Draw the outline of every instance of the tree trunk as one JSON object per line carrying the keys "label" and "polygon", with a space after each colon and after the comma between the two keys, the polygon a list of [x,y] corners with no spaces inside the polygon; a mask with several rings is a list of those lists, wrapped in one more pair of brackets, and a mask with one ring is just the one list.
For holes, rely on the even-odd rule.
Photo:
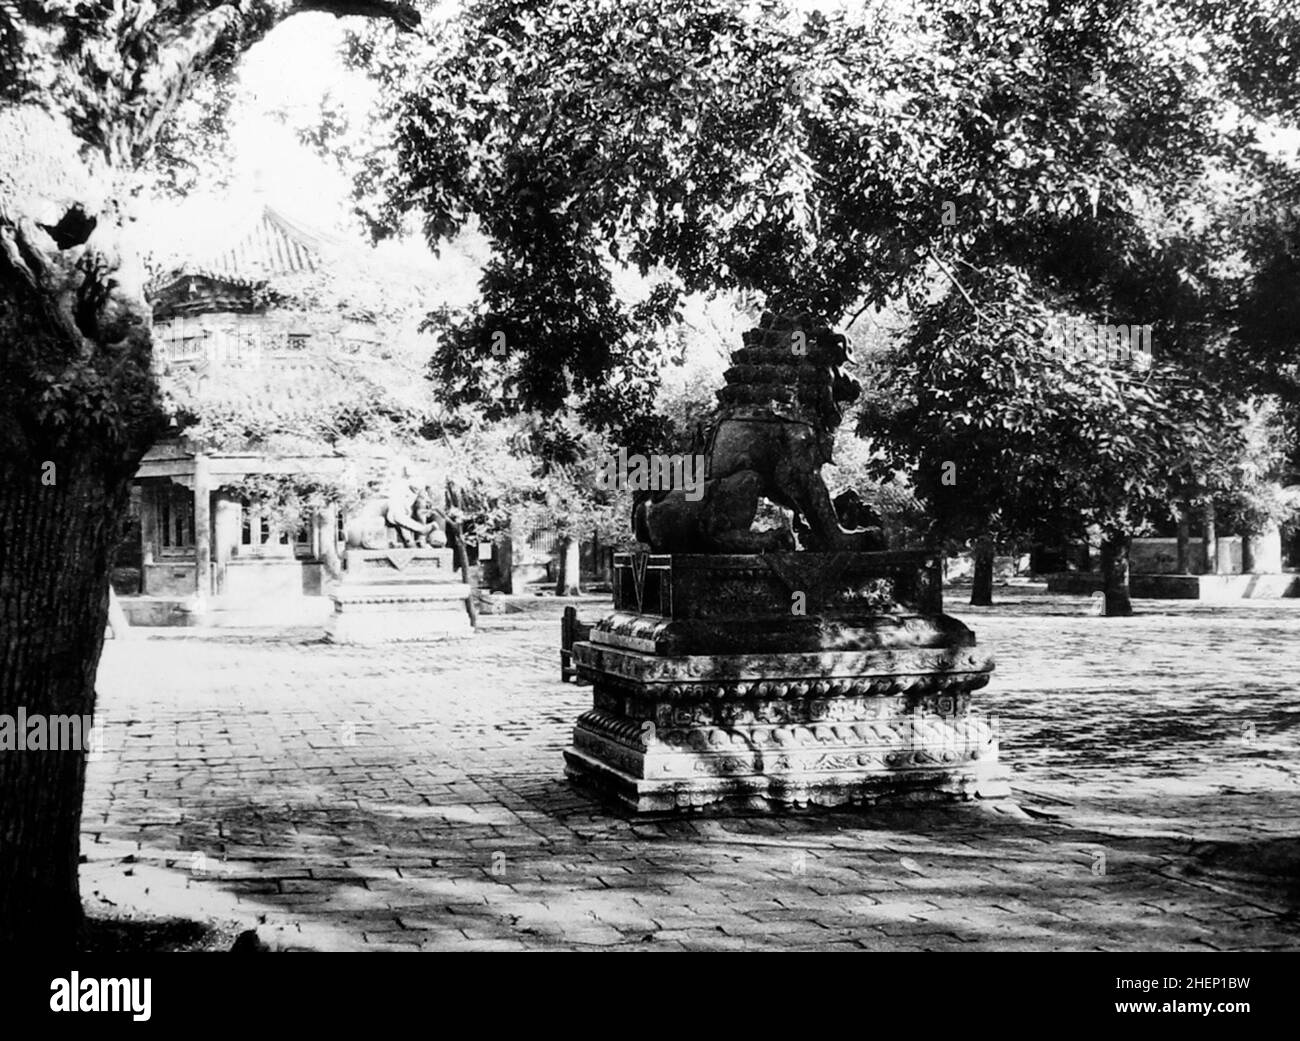
{"label": "tree trunk", "polygon": [[467,602],[467,611],[472,626],[477,628],[478,610],[477,600],[478,590],[469,564],[467,551],[462,529],[458,522],[449,520],[448,525],[452,530],[457,565],[461,571],[463,581],[469,588],[469,596]]}
{"label": "tree trunk", "polygon": [[[467,605],[467,610],[472,627],[477,627],[478,613],[477,597],[478,591],[469,565],[464,533],[460,520],[466,514],[464,497],[455,482],[448,481],[444,490],[444,505],[446,509],[446,526],[449,532],[456,565],[461,571],[463,581],[470,589]],[[449,441],[444,434],[443,443],[450,447]]]}
{"label": "tree trunk", "polygon": [[1176,570],[1178,574],[1190,574],[1190,525],[1188,515],[1185,507],[1180,506],[1177,510],[1176,551]]}
{"label": "tree trunk", "polygon": [[992,597],[994,562],[994,544],[989,540],[978,540],[973,551],[973,576],[970,606],[991,606],[993,602]]}
{"label": "tree trunk", "polygon": [[560,539],[559,568],[556,587],[556,596],[573,596],[580,595],[580,540],[575,536],[566,536]]}
{"label": "tree trunk", "polygon": [[1216,522],[1216,510],[1213,502],[1207,502],[1204,509],[1203,534],[1203,542],[1205,574],[1216,575],[1218,568]]}
{"label": "tree trunk", "polygon": [[1130,538],[1128,534],[1108,533],[1102,542],[1100,560],[1103,579],[1104,605],[1103,614],[1108,617],[1133,615],[1129,586],[1129,558]]}
{"label": "tree trunk", "polygon": [[337,546],[337,506],[314,512],[312,520],[315,530],[320,559],[329,578],[335,581],[342,579],[343,565]]}
{"label": "tree trunk", "polygon": [[514,555],[514,541],[511,535],[499,535],[495,541],[493,557],[495,573],[497,577],[495,585],[496,591],[512,594],[516,592],[513,583]]}
{"label": "tree trunk", "polygon": [[[77,716],[84,720],[94,711],[94,683],[108,619],[110,562],[127,520],[131,478],[145,449],[163,429],[152,371],[146,305],[131,267],[110,250],[47,234],[23,212],[45,198],[43,184],[6,185],[7,167],[0,177],[0,489],[0,715],[35,717]],[[74,951],[81,914],[77,875],[85,750],[0,750],[0,949]],[[58,156],[68,145],[48,119],[0,108],[0,152],[13,148],[32,158]],[[49,177],[49,192],[87,187],[73,168]],[[101,247],[115,241],[109,219],[95,230]],[[22,177],[39,176],[23,166]]]}
{"label": "tree trunk", "polygon": [[[6,458],[0,465],[0,601],[0,712],[14,718],[22,708],[28,716],[89,716],[94,712],[96,671],[106,629],[111,556],[128,503],[130,471],[113,479],[83,459],[56,459],[55,484],[41,484],[39,467]],[[85,770],[84,749],[0,751],[0,831],[5,839],[0,864],[0,949],[66,951],[74,949],[82,913],[78,887],[79,830]]]}

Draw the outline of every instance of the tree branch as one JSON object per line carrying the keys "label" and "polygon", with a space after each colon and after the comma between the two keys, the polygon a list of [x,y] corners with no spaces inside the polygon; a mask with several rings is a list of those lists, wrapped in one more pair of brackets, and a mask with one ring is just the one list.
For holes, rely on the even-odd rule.
{"label": "tree branch", "polygon": [[952,272],[938,257],[932,250],[927,248],[927,254],[934,261],[941,271],[957,289],[976,315],[978,320],[988,319],[986,314],[981,310],[961,283]]}
{"label": "tree branch", "polygon": [[189,90],[194,75],[206,68],[228,41],[236,36],[241,49],[246,50],[279,23],[297,13],[320,12],[343,16],[382,18],[392,21],[399,31],[413,31],[421,22],[419,11],[403,0],[274,0],[248,13],[242,5],[223,3],[185,24],[168,39],[160,40],[155,59],[150,62],[138,86],[142,88],[143,112],[130,142],[132,155],[138,161],[151,149],[162,126]]}
{"label": "tree branch", "polygon": [[[242,13],[233,5],[223,5],[197,18],[165,40],[159,40],[156,55],[134,85],[141,115],[133,120],[126,148],[120,149],[139,162],[151,149],[164,123],[173,113],[190,88],[194,75],[207,66],[227,35],[240,24]],[[110,113],[119,118],[125,113]],[[99,128],[107,135],[108,128]]]}
{"label": "tree branch", "polygon": [[866,312],[873,302],[870,298],[852,315],[845,328],[851,328],[859,317]]}
{"label": "tree branch", "polygon": [[387,19],[392,21],[400,31],[413,31],[421,24],[421,15],[410,3],[386,0],[301,0],[296,6],[298,10],[331,13],[339,17],[352,16]]}

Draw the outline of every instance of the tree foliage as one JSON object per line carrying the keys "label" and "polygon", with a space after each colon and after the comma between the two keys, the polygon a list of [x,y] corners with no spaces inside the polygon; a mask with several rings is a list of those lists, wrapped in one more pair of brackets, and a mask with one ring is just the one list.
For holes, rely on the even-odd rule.
{"label": "tree foliage", "polygon": [[929,504],[937,536],[961,541],[981,535],[1009,542],[1096,525],[1120,531],[1139,532],[1153,513],[1161,511],[1178,480],[1189,486],[1206,477],[1205,460],[1232,458],[1233,406],[1208,382],[1161,360],[1148,369],[1113,365],[1091,357],[1060,352],[1045,333],[1051,324],[1072,316],[1042,306],[1023,272],[999,269],[986,284],[971,282],[980,313],[954,291],[921,310],[861,414],[861,428],[881,451],[876,471],[885,477],[902,461],[915,476],[916,493]]}
{"label": "tree foliage", "polygon": [[[914,306],[914,320],[875,408],[865,412],[864,431],[917,467],[918,489],[928,500],[945,535],[1023,537],[1095,524],[1115,533],[1140,533],[1171,497],[1187,503],[1220,494],[1233,483],[1230,462],[1244,447],[1241,402],[1260,381],[1260,370],[1231,364],[1233,271],[1221,258],[1242,246],[1242,222],[1231,222],[1232,170],[1240,180],[1248,173],[1239,153],[1252,135],[1230,120],[1216,58],[1223,42],[1166,4],[1006,3],[987,13],[977,3],[949,6],[939,51],[953,66],[951,77],[969,113],[937,165],[935,181],[952,204],[930,249],[933,281],[929,297]],[[1064,320],[1151,326],[1157,364],[1145,373],[1044,350],[1048,330]],[[944,463],[956,466],[956,482],[943,483]]]}
{"label": "tree foliage", "polygon": [[[901,283],[899,258],[873,255],[900,250],[898,230],[905,222],[894,173],[906,148],[883,130],[895,115],[900,79],[922,92],[910,40],[885,30],[891,14],[877,5],[866,19],[797,17],[776,3],[742,6],[727,2],[560,0],[550,3],[478,3],[442,27],[425,49],[406,47],[407,62],[373,62],[373,45],[359,40],[353,51],[380,73],[396,145],[396,165],[377,177],[376,147],[361,155],[358,189],[377,229],[393,229],[412,213],[433,245],[471,227],[481,229],[493,246],[478,305],[470,314],[435,317],[444,338],[434,368],[461,402],[490,402],[494,408],[555,410],[574,393],[593,426],[616,426],[646,410],[653,387],[653,358],[682,293],[736,289],[759,291],[777,308],[810,309],[833,318],[865,292],[881,297]],[[662,280],[635,306],[618,301],[610,271],[623,263]],[[912,146],[933,132],[919,123],[908,131]],[[625,441],[644,442],[645,432],[631,431]],[[509,354],[492,356],[503,335]]]}

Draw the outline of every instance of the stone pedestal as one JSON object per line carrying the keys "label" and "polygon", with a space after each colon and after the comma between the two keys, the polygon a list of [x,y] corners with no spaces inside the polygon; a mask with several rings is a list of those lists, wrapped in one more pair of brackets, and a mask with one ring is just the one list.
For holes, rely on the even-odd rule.
{"label": "stone pedestal", "polygon": [[[1274,526],[1266,530],[1246,536],[1243,540],[1243,571],[1256,574],[1278,574],[1283,571],[1281,529]],[[1247,544],[1249,548],[1250,562],[1248,568],[1245,561]]]}
{"label": "stone pedestal", "polygon": [[345,553],[343,577],[332,595],[334,613],[326,627],[327,638],[337,643],[376,643],[435,640],[472,634],[467,605],[471,590],[454,571],[453,550],[428,548],[375,550],[349,548]]}
{"label": "stone pedestal", "polygon": [[876,802],[881,799],[994,798],[1008,795],[1005,772],[998,764],[996,726],[971,710],[971,692],[987,683],[993,660],[975,650],[972,631],[941,612],[941,563],[937,552],[901,553],[793,553],[731,556],[619,554],[615,558],[615,612],[593,626],[590,639],[573,645],[573,664],[593,686],[594,707],[579,718],[566,757],[568,775],[636,811],[667,811],[719,803],[749,808]]}
{"label": "stone pedestal", "polygon": [[1228,537],[1220,537],[1216,540],[1217,546],[1217,575],[1241,574],[1243,570],[1242,538],[1238,535]]}

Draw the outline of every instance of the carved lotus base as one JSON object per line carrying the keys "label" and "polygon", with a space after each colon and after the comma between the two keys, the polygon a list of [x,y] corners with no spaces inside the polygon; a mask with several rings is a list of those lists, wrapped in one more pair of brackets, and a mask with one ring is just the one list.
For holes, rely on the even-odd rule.
{"label": "carved lotus base", "polygon": [[[573,644],[572,665],[592,685],[594,704],[576,723],[572,745],[565,753],[567,775],[637,812],[666,812],[723,804],[752,809],[906,800],[1000,798],[1010,794],[993,721],[971,710],[972,692],[986,685],[994,665],[965,625],[937,610],[927,583],[911,580],[923,603],[870,614],[840,591],[844,577],[824,580],[817,615],[791,616],[787,589],[751,588],[773,568],[762,558],[652,557],[623,565],[636,580],[634,603],[616,589],[616,611],[592,627],[590,640]],[[839,554],[828,574],[862,580],[914,562],[905,554]],[[679,595],[708,570],[710,612],[694,609],[704,597]],[[790,587],[800,582],[792,561]]]}
{"label": "carved lotus base", "polygon": [[993,724],[970,710],[970,691],[986,682],[993,663],[969,648],[940,651],[920,649],[812,654],[664,657],[581,642],[574,647],[574,664],[593,684],[596,707],[580,716],[566,760],[568,777],[594,787],[636,812],[670,811],[722,802],[748,808],[876,802],[883,799],[1002,797],[1008,793]]}
{"label": "carved lotus base", "polygon": [[836,772],[756,772],[726,776],[711,776],[709,764],[700,764],[700,772],[690,777],[664,780],[641,777],[611,765],[608,757],[571,748],[565,751],[567,777],[636,813],[671,813],[705,808],[770,811],[815,807],[833,808],[848,804],[867,806],[883,803],[949,801],[957,799],[1002,798],[1009,794],[1003,772],[994,764],[980,763],[967,768],[899,771],[872,770],[860,765]]}

